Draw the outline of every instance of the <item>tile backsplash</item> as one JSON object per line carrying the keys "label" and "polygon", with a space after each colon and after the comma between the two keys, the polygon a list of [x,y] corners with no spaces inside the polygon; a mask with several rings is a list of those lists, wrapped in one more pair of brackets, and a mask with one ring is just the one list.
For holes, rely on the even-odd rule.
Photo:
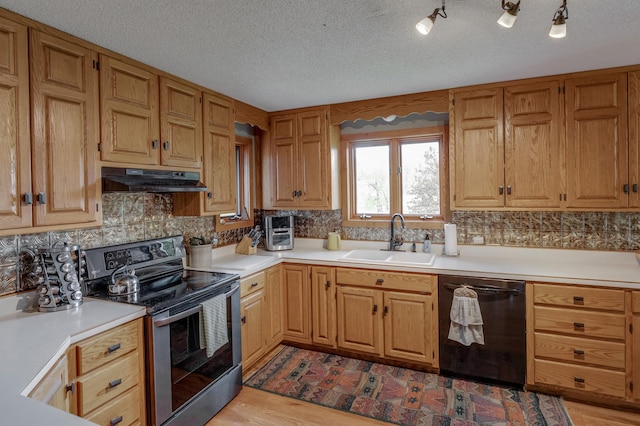
{"label": "tile backsplash", "polygon": [[[173,198],[171,194],[131,193],[108,193],[103,195],[103,227],[0,237],[0,295],[33,288],[32,280],[20,279],[19,259],[26,249],[51,246],[58,241],[63,241],[86,248],[120,244],[173,235],[182,234],[187,242],[191,236],[203,236],[208,239],[216,237],[219,245],[236,244],[250,228],[216,232],[214,217],[191,217],[173,216]],[[458,244],[472,244],[473,237],[482,236],[486,245],[620,251],[640,250],[640,212],[509,212],[453,211],[452,222],[458,225]],[[268,214],[295,216],[295,237],[325,239],[328,232],[339,231],[345,240],[387,241],[390,237],[389,227],[379,228],[342,227],[341,210],[318,211],[298,210],[257,210],[255,222],[260,223],[262,216]],[[431,240],[436,244],[444,242],[444,230],[406,229],[399,231],[405,241],[423,241],[425,233],[429,233]]]}

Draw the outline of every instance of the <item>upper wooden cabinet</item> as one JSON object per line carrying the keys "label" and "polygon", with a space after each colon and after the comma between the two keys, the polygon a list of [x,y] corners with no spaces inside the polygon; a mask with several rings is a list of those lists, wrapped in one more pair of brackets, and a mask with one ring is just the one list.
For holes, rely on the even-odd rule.
{"label": "upper wooden cabinet", "polygon": [[337,208],[338,195],[331,181],[337,178],[337,147],[333,144],[339,142],[330,137],[328,118],[328,108],[324,107],[271,115],[271,161],[272,175],[270,204],[276,208],[294,208],[323,209]]}
{"label": "upper wooden cabinet", "polygon": [[503,88],[497,88],[460,92],[455,92],[451,109],[450,123],[453,123],[451,147],[452,190],[452,206],[469,208],[484,207],[504,207],[504,147],[503,124]]}
{"label": "upper wooden cabinet", "polygon": [[556,208],[561,206],[561,178],[562,166],[561,157],[559,81],[547,81],[538,83],[517,85],[468,91],[455,91],[451,108],[452,138],[451,161],[453,188],[452,207],[457,208],[499,208],[503,207],[540,208]]}
{"label": "upper wooden cabinet", "polygon": [[178,168],[202,168],[202,93],[197,87],[165,78],[160,78],[149,68],[133,65],[102,54],[100,58],[100,96],[102,127],[101,160],[105,161],[144,165],[157,165]]}
{"label": "upper wooden cabinet", "polygon": [[632,207],[640,207],[640,192],[639,188],[640,180],[640,71],[636,71],[628,73],[628,127],[629,149],[629,182],[631,185],[631,190],[629,204]]}
{"label": "upper wooden cabinet", "polygon": [[89,49],[35,30],[31,30],[30,39],[31,112],[32,124],[32,172],[34,199],[34,226],[96,222],[98,197],[97,181],[98,103],[98,74],[94,68],[98,56]]}
{"label": "upper wooden cabinet", "polygon": [[601,75],[568,79],[565,82],[566,127],[567,149],[567,174],[568,178],[567,197],[567,207],[588,208],[621,208],[629,206],[629,196],[630,186],[628,169],[627,122],[627,73],[607,73]]}
{"label": "upper wooden cabinet", "polygon": [[158,78],[152,71],[133,66],[105,55],[100,55],[101,70],[100,75],[100,97],[102,126],[101,149],[101,160],[108,161],[152,165],[158,164],[159,134],[158,93]]}
{"label": "upper wooden cabinet", "polygon": [[203,164],[203,181],[209,191],[202,193],[174,193],[174,211],[175,215],[196,216],[208,216],[223,213],[235,212],[237,196],[235,177],[236,169],[235,134],[235,121],[234,100],[204,92],[203,99],[204,123]]}
{"label": "upper wooden cabinet", "polygon": [[0,147],[4,160],[4,165],[0,169],[0,230],[28,227],[32,225],[32,209],[30,204],[24,204],[23,195],[31,192],[31,149],[29,135],[30,126],[29,103],[29,83],[27,27],[4,18],[0,17],[0,87]]}

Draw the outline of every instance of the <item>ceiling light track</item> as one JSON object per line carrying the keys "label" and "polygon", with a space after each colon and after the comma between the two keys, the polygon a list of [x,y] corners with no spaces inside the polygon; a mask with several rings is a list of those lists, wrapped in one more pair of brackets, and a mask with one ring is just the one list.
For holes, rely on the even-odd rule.
{"label": "ceiling light track", "polygon": [[[567,0],[563,0],[562,5],[558,8],[553,17],[553,23],[548,36],[555,38],[565,38],[567,33],[566,22],[568,15]],[[520,10],[520,0],[516,2],[501,0],[501,6],[504,11],[498,20],[497,23],[504,27],[509,28],[513,27],[517,19],[518,14]],[[442,0],[442,6],[434,10],[432,14],[426,17],[416,24],[416,30],[425,36],[430,33],[438,16],[447,18],[445,7],[445,0]]]}

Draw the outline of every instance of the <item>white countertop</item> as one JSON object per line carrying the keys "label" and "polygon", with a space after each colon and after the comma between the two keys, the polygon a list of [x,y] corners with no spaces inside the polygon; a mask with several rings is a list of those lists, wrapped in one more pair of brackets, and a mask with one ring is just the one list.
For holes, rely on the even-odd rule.
{"label": "white countertop", "polygon": [[[226,246],[212,250],[212,264],[208,267],[198,267],[193,269],[234,273],[243,277],[282,262],[324,265],[452,275],[468,275],[482,277],[515,279],[556,283],[581,284],[640,289],[640,268],[633,252],[619,252],[486,246],[459,246],[460,255],[456,257],[441,256],[443,245],[432,245],[432,252],[438,254],[433,266],[413,266],[386,264],[382,262],[366,262],[341,259],[346,254],[353,249],[384,249],[387,245],[383,242],[343,241],[341,250],[331,251],[326,249],[326,240],[318,239],[299,239],[295,240],[295,248],[291,250],[270,252],[259,249],[256,255],[241,255],[234,252],[235,246]],[[417,250],[421,251],[422,245],[418,244]]]}
{"label": "white countertop", "polygon": [[144,307],[85,298],[81,306],[71,310],[43,313],[31,308],[33,293],[23,293],[0,298],[0,340],[3,346],[0,357],[0,411],[2,418],[0,423],[16,425],[91,425],[92,423],[27,397],[32,390],[70,345],[86,338],[143,316],[147,313]]}

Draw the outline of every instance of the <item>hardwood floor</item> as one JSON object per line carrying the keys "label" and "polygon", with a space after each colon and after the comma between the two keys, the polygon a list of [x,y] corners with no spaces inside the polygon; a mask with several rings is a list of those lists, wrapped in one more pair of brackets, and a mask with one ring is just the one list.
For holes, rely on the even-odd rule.
{"label": "hardwood floor", "polygon": [[[277,395],[247,387],[244,387],[240,394],[209,422],[207,426],[251,425],[272,426],[294,426],[303,425],[307,426],[340,425],[358,426],[373,425],[388,425],[388,423],[378,421],[309,403]],[[565,401],[565,405],[574,426],[640,426],[640,414],[602,408],[570,401]],[[276,354],[282,347],[280,346],[266,356],[252,368],[245,372],[244,377],[248,377]]]}

